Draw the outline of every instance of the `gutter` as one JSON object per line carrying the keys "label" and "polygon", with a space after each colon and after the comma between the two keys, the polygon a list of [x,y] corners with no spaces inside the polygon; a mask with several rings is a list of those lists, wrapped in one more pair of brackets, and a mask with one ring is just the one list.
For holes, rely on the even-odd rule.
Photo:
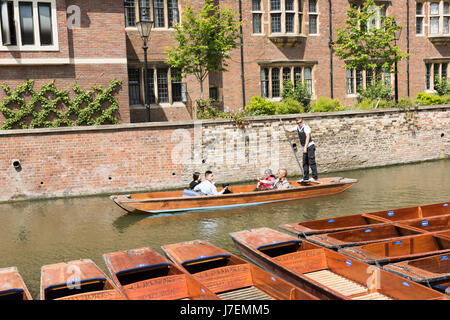
{"label": "gutter", "polygon": [[330,96],[332,100],[334,97],[334,88],[333,67],[333,29],[332,8],[332,4],[331,0],[328,0],[329,8],[329,38],[330,58]]}

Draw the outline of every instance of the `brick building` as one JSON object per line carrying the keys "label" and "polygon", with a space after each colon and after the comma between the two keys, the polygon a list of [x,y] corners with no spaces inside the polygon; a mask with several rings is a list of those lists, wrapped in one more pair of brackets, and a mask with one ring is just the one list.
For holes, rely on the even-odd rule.
{"label": "brick building", "polygon": [[[136,28],[136,21],[147,17],[155,22],[150,36],[148,53],[149,69],[148,74],[152,121],[190,119],[192,100],[199,97],[199,88],[194,78],[180,80],[175,76],[179,71],[165,64],[167,46],[172,45],[173,25],[181,19],[181,13],[186,4],[186,0],[1,0],[2,31],[0,37],[0,81],[13,86],[29,78],[36,79],[36,87],[55,78],[57,86],[69,89],[75,79],[83,88],[90,88],[94,84],[106,85],[113,77],[124,81],[118,96],[121,122],[134,122],[145,121],[142,41]],[[223,108],[237,109],[249,102],[252,96],[258,95],[279,101],[283,79],[302,80],[309,86],[315,98],[322,96],[337,98],[348,106],[355,102],[357,86],[364,86],[370,76],[362,70],[346,71],[341,60],[333,54],[330,45],[336,38],[337,29],[343,27],[347,8],[358,0],[216,0],[223,7],[231,7],[241,14],[243,21],[243,46],[233,51],[227,72],[213,74],[206,80],[207,94],[216,99]],[[399,96],[415,98],[418,92],[432,91],[434,75],[446,76],[450,57],[450,1],[436,0],[380,0],[376,16],[372,22],[376,26],[383,15],[392,15],[403,28],[398,44],[412,55],[398,64]],[[379,70],[381,77],[392,84],[394,76]],[[203,0],[191,0],[190,4],[197,9],[203,5]]]}

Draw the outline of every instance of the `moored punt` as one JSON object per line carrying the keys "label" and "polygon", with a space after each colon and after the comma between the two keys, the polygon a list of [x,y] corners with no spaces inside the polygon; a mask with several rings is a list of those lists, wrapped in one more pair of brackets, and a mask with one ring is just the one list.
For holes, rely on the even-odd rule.
{"label": "moored punt", "polygon": [[179,243],[162,246],[163,250],[167,256],[184,270],[189,273],[207,287],[218,295],[222,300],[318,300],[318,298],[273,275],[250,263],[230,253],[207,242],[198,240]]}
{"label": "moored punt", "polygon": [[344,247],[348,247],[390,240],[396,238],[424,233],[423,231],[409,228],[394,224],[381,224],[379,225],[375,225],[364,228],[354,229],[336,232],[307,236],[307,240],[330,249],[339,249]]}
{"label": "moored punt", "polygon": [[228,189],[233,193],[219,195],[207,196],[183,196],[183,190],[112,196],[110,198],[119,206],[126,211],[132,213],[143,213],[147,214],[170,213],[206,210],[213,210],[255,205],[314,197],[339,193],[344,191],[352,186],[358,180],[338,177],[318,179],[321,184],[311,183],[306,183],[298,184],[292,188],[279,190],[253,191],[257,185],[232,186]]}
{"label": "moored punt", "polygon": [[301,240],[289,235],[267,228],[261,228],[236,232],[230,234],[237,247],[245,257],[269,271],[322,299],[368,300],[383,299],[397,299],[401,300],[414,299],[426,300],[431,299],[446,299],[444,295],[436,291],[355,259],[349,258],[335,251],[315,245],[305,240]]}
{"label": "moored punt", "polygon": [[283,224],[279,226],[280,228],[296,235],[305,237],[309,235],[334,232],[362,228],[367,228],[372,226],[387,223],[379,219],[361,214],[357,214],[355,215],[344,216],[310,221],[294,223]]}
{"label": "moored punt", "polygon": [[381,219],[387,222],[397,222],[416,219],[421,219],[430,217],[450,215],[450,207],[448,202],[444,202],[446,203],[441,203],[425,205],[420,206],[403,208],[397,209],[393,209],[375,212],[367,213],[367,215]]}
{"label": "moored punt", "polygon": [[33,300],[25,284],[16,267],[9,267],[0,269],[0,300]]}
{"label": "moored punt", "polygon": [[212,292],[193,278],[158,253],[148,248],[135,249],[106,254],[103,255],[107,267],[113,280],[126,297],[131,300],[176,300],[180,299],[201,300],[218,300],[219,298]]}
{"label": "moored punt", "polygon": [[114,284],[91,259],[83,259],[69,262],[66,262],[43,266],[41,269],[41,283],[40,296],[41,300],[121,300],[125,298]]}
{"label": "moored punt", "polygon": [[352,229],[369,227],[370,225],[384,223],[392,223],[396,222],[401,223],[405,221],[425,218],[450,215],[450,208],[449,203],[442,203],[396,209],[392,209],[374,212],[344,216],[301,222],[285,224],[279,226],[280,228],[300,236],[304,236],[321,233],[327,233]]}
{"label": "moored punt", "polygon": [[382,265],[394,262],[411,259],[438,254],[450,252],[450,238],[448,238],[431,233],[425,233],[425,234],[403,237],[393,240],[385,241],[352,247],[339,249],[339,252],[346,255],[367,263],[372,264]]}
{"label": "moored punt", "polygon": [[450,263],[449,254],[441,254],[417,259],[388,264],[382,267],[386,270],[411,280],[431,287],[437,290],[450,294],[449,290],[450,282]]}
{"label": "moored punt", "polygon": [[422,219],[416,219],[407,221],[403,221],[399,222],[401,226],[404,226],[411,229],[412,228],[424,233],[427,232],[436,232],[441,231],[450,230],[450,215],[443,215],[445,216],[440,216]]}

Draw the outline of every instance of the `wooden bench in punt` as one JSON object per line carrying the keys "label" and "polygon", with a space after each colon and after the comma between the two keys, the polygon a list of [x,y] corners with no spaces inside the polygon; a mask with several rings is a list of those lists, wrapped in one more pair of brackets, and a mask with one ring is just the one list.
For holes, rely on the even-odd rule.
{"label": "wooden bench in punt", "polygon": [[450,294],[449,288],[450,286],[450,264],[449,253],[431,256],[422,258],[404,261],[388,264],[382,267],[386,270],[411,280],[431,287],[442,292]]}
{"label": "wooden bench in punt", "polygon": [[0,300],[33,300],[23,280],[16,267],[9,267],[0,269]]}
{"label": "wooden bench in punt", "polygon": [[421,232],[434,232],[450,230],[450,215],[443,215],[445,216],[440,216],[427,218],[423,219],[416,219],[407,221],[403,221],[399,222],[400,225],[406,227],[410,229],[413,228]]}
{"label": "wooden bench in punt", "polygon": [[318,300],[318,298],[273,275],[254,265],[232,254],[205,241],[199,240],[191,241],[161,246],[166,255],[180,267],[197,279],[224,300]]}
{"label": "wooden bench in punt", "polygon": [[345,256],[337,252],[294,237],[268,228],[255,229],[236,232],[230,234],[236,246],[242,254],[256,264],[270,272],[322,299],[364,300],[375,299],[397,299],[401,300],[412,299],[446,299],[446,296],[436,291],[388,272],[379,268]]}
{"label": "wooden bench in punt", "polygon": [[68,262],[46,265],[41,268],[41,279],[40,296],[41,300],[122,300],[125,298],[114,284],[92,260],[88,259],[82,259]]}
{"label": "wooden bench in punt", "polygon": [[178,300],[182,299],[189,300],[218,300],[219,298],[205,286],[201,284],[191,276],[179,268],[167,259],[149,248],[143,248],[128,250],[112,253],[104,254],[103,257],[112,279],[127,298],[131,300]]}
{"label": "wooden bench in punt", "polygon": [[339,252],[346,255],[367,263],[381,265],[399,261],[418,258],[438,254],[450,252],[450,238],[431,233],[417,235],[404,237],[393,240],[385,241],[352,247],[339,249]]}

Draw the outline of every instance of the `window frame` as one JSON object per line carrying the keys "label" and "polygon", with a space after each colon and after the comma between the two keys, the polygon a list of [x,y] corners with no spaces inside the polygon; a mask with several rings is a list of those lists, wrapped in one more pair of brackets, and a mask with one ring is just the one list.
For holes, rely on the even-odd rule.
{"label": "window frame", "polygon": [[[447,80],[449,80],[449,73],[450,59],[445,59],[431,60],[425,61],[425,91],[429,93],[436,93],[436,90],[434,89],[435,83],[435,79],[436,75],[441,79],[444,75]],[[445,65],[445,70],[444,68]]]}
{"label": "window frame", "polygon": [[[286,10],[286,0],[268,0],[269,8],[268,6],[269,24],[269,35],[298,35],[302,34],[303,12],[302,13],[303,0],[288,0],[292,2],[292,9]],[[279,31],[273,31],[273,15],[279,17],[279,23],[280,27]],[[292,16],[292,31],[287,31],[287,24],[288,22],[287,17],[288,15]],[[272,9],[272,5],[275,1],[279,3],[279,8],[275,9]]]}
{"label": "window frame", "polygon": [[[14,23],[16,39],[16,45],[3,45],[3,36],[1,31],[0,33],[0,51],[18,51],[22,52],[33,51],[59,51],[59,43],[57,15],[56,0],[7,0],[13,3],[14,17]],[[33,28],[34,44],[26,45],[22,44],[21,26],[20,21],[19,3],[32,3],[33,21]],[[40,37],[40,28],[39,3],[50,4],[52,32],[52,37],[53,45],[42,45]]]}
{"label": "window frame", "polygon": [[[173,30],[175,24],[181,22],[181,13],[180,0],[161,0],[163,3],[163,26],[156,26],[154,0],[148,0],[149,4],[149,15],[151,20],[153,20],[153,24],[152,31],[165,30]],[[135,23],[139,20],[141,13],[141,0],[134,0],[134,8],[135,14],[134,21],[134,25],[127,25],[127,13],[128,12],[124,11],[125,19],[125,30],[137,30]],[[176,8],[168,4],[171,2],[176,1]],[[174,11],[178,15],[175,19]],[[169,8],[172,12],[172,14],[169,13]]]}
{"label": "window frame", "polygon": [[[415,32],[416,36],[423,36],[425,33],[425,23],[424,23],[426,18],[425,11],[426,13],[425,3],[421,1],[416,1],[416,8],[415,12],[416,18],[416,25]],[[421,21],[421,28],[420,33],[417,33],[418,29],[418,19],[422,20]],[[419,3],[421,6],[421,13],[418,13],[418,7]]]}
{"label": "window frame", "polygon": [[[319,24],[319,1],[315,0],[308,0],[308,34],[311,35],[315,36],[320,35]],[[315,32],[311,32],[311,18],[314,18],[315,20],[315,25],[316,29]],[[315,3],[315,11],[311,11],[311,2],[314,1]]]}

